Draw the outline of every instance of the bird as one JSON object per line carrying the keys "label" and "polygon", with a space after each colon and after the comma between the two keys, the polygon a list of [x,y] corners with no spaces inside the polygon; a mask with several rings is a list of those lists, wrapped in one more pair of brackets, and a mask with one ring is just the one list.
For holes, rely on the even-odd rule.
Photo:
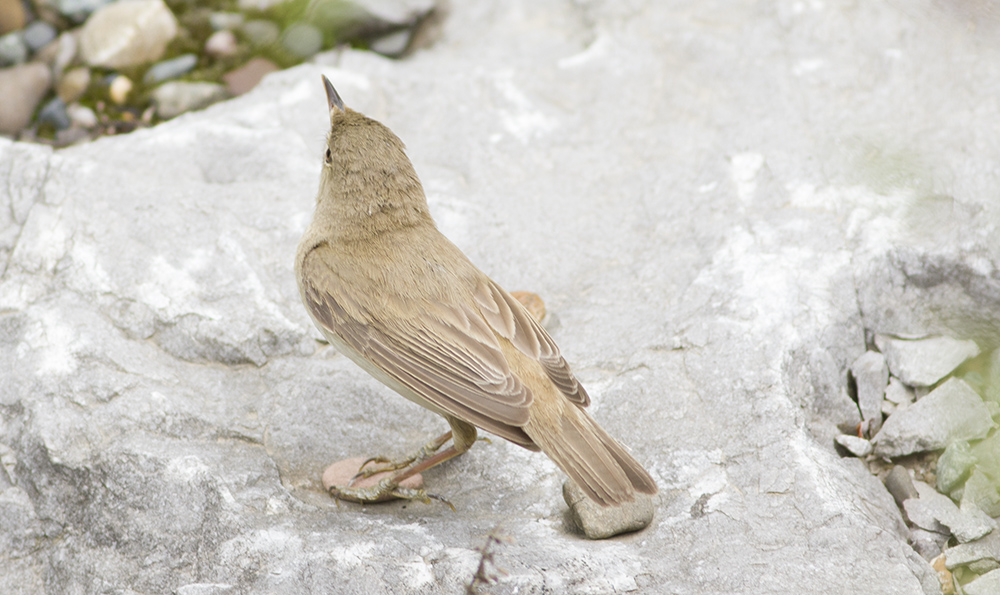
{"label": "bird", "polygon": [[332,496],[369,503],[393,497],[431,502],[426,490],[400,487],[403,480],[470,450],[480,429],[532,451],[542,451],[594,501],[603,506],[618,506],[634,500],[638,494],[657,494],[656,482],[637,460],[587,413],[590,398],[547,331],[528,312],[523,305],[478,268],[440,232],[430,214],[424,191],[402,141],[385,125],[347,107],[327,77],[323,76],[330,121],[313,217],[297,248],[295,272],[302,300],[311,318],[330,344],[378,380],[406,398],[444,417],[450,429],[410,456],[395,460],[377,456],[363,464],[359,476],[388,473],[377,485],[361,488],[350,483],[329,488]]}

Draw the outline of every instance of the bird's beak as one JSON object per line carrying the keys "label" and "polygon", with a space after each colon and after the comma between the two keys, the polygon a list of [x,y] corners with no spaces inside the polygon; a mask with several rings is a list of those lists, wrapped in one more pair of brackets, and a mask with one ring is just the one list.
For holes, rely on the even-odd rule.
{"label": "bird's beak", "polygon": [[342,100],[337,92],[329,80],[325,75],[322,75],[328,101],[331,120],[336,113],[345,113],[345,108]]}

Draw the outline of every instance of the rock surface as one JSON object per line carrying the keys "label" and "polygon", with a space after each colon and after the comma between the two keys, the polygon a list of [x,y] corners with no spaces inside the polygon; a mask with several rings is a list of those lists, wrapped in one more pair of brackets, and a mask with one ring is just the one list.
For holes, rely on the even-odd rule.
{"label": "rock surface", "polygon": [[983,439],[994,425],[988,409],[977,393],[964,381],[952,378],[912,405],[895,413],[886,420],[880,432],[872,439],[875,455],[891,458],[924,451],[944,449],[954,441]]}
{"label": "rock surface", "polygon": [[1000,592],[1000,569],[996,569],[985,574],[964,586],[964,591],[965,595],[995,595]]}
{"label": "rock surface", "polygon": [[979,354],[980,350],[974,341],[964,341],[945,336],[939,336],[922,339],[911,340],[883,337],[879,337],[877,342],[885,355],[890,371],[905,384],[912,387],[928,387],[937,383],[965,361]]}
{"label": "rock surface", "polygon": [[[157,127],[62,150],[0,141],[0,461],[0,592],[302,593],[343,585],[347,592],[456,593],[469,583],[481,556],[474,550],[499,523],[513,541],[496,550],[497,564],[508,572],[491,593],[939,593],[935,572],[912,549],[893,499],[860,460],[836,455],[837,424],[857,420],[857,407],[846,394],[847,367],[866,350],[865,329],[879,334],[976,336],[1000,330],[996,177],[1000,138],[981,122],[1000,119],[993,92],[1000,80],[999,22],[972,19],[952,3],[829,2],[764,5],[745,1],[695,4],[495,0],[453,4],[436,45],[398,63],[352,49],[318,56],[321,64],[273,74],[248,95]],[[561,475],[546,458],[497,440],[425,474],[427,485],[457,508],[399,502],[367,507],[333,502],[322,491],[320,472],[332,459],[408,452],[445,427],[439,418],[398,397],[316,340],[290,272],[295,247],[311,213],[327,119],[319,73],[330,76],[348,105],[381,119],[406,141],[441,229],[503,286],[536,291],[561,323],[553,333],[593,398],[592,414],[645,464],[662,488],[654,522],[644,531],[596,543],[572,530],[560,492]]]}

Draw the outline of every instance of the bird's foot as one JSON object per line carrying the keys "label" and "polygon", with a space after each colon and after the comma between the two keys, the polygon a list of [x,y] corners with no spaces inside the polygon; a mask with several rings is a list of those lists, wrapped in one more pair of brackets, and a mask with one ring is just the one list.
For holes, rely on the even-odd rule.
{"label": "bird's foot", "polygon": [[337,500],[344,500],[361,503],[372,503],[383,502],[394,499],[416,500],[429,505],[433,499],[447,504],[454,511],[454,506],[443,497],[429,493],[423,489],[418,489],[401,487],[394,475],[381,480],[377,484],[368,487],[330,486],[329,493]]}
{"label": "bird's foot", "polygon": [[371,477],[383,473],[393,472],[409,468],[433,457],[451,437],[451,431],[437,437],[410,455],[397,459],[393,459],[383,456],[370,457],[360,467],[356,475],[348,485],[352,485],[358,479]]}

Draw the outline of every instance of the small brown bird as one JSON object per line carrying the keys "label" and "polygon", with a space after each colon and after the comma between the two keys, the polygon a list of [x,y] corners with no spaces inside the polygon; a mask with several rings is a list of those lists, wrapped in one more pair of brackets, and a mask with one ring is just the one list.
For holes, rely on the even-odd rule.
{"label": "small brown bird", "polygon": [[[434,226],[422,187],[398,137],[380,123],[346,107],[327,78],[323,76],[331,117],[314,217],[298,248],[295,269],[303,303],[324,335],[337,349],[379,380],[412,401],[445,417],[452,429],[403,461],[390,462],[378,457],[379,466],[363,469],[364,476],[388,470],[394,472],[371,489],[336,485],[330,493],[353,500],[376,501],[390,495],[429,501],[425,491],[402,489],[400,481],[466,451],[476,440],[478,427],[528,449],[543,451],[593,499],[604,506],[633,501],[636,492],[656,494],[656,484],[642,466],[588,415],[589,396],[576,379],[555,343],[519,302],[477,268]],[[453,445],[440,450],[450,438]]]}

